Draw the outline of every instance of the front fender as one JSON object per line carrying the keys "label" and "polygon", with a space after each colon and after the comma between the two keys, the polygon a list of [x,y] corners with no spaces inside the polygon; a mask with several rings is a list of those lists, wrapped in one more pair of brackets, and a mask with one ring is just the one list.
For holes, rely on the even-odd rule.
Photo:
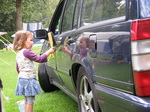
{"label": "front fender", "polygon": [[81,64],[84,68],[90,78],[91,82],[94,82],[93,77],[94,73],[94,69],[93,71],[92,66],[86,58],[82,58],[81,63]]}
{"label": "front fender", "polygon": [[[80,60],[80,55],[76,54],[78,55],[74,55],[72,58],[72,61],[73,59],[77,66],[78,65],[85,67],[84,68],[91,80],[93,83],[93,78],[94,70],[92,69],[92,65],[91,65],[86,57],[84,57],[81,59]],[[78,64],[77,65],[77,63],[78,63]]]}

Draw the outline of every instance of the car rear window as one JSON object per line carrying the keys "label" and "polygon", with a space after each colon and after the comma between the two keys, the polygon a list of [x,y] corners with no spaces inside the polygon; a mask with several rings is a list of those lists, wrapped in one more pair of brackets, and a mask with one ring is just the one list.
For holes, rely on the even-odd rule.
{"label": "car rear window", "polygon": [[84,0],[83,4],[82,13],[82,17],[81,22],[82,26],[92,23],[98,22],[101,21],[110,19],[118,17],[125,16],[125,10],[126,4],[126,0]]}
{"label": "car rear window", "polygon": [[140,14],[141,18],[146,18],[150,17],[150,0],[140,0]]}

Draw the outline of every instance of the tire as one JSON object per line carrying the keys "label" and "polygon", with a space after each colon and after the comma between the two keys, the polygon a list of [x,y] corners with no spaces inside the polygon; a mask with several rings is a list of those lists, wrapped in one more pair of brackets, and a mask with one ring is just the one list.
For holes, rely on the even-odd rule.
{"label": "tire", "polygon": [[56,86],[52,85],[50,82],[49,77],[46,70],[46,65],[44,63],[40,63],[42,64],[39,64],[38,69],[38,74],[39,82],[41,87],[44,92],[50,92],[56,90]]}
{"label": "tire", "polygon": [[78,102],[79,112],[101,112],[96,99],[94,91],[92,85],[91,81],[90,81],[86,72],[83,67],[80,67],[79,72],[78,70],[77,84],[78,98]]}

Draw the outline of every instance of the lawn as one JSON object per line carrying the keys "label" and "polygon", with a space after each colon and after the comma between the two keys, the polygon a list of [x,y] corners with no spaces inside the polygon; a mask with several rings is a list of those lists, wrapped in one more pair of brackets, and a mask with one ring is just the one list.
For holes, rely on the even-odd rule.
{"label": "lawn", "polygon": [[[11,51],[7,51],[4,49],[5,50],[0,50],[0,78],[2,79],[3,83],[3,94],[4,92],[5,96],[9,98],[9,100],[7,100],[3,97],[4,104],[5,110],[7,112],[19,112],[18,106],[16,102],[24,98],[22,97],[24,96],[16,96],[14,95],[15,91],[16,83],[17,83],[17,79],[18,75],[15,69],[15,54]],[[34,112],[78,112],[77,103],[68,96],[63,92],[59,90],[60,91],[56,91],[49,93],[44,93],[44,92],[41,94],[36,96],[36,101],[34,105]],[[38,51],[36,47],[34,50],[38,53],[37,51]],[[38,66],[38,64],[35,65]]]}

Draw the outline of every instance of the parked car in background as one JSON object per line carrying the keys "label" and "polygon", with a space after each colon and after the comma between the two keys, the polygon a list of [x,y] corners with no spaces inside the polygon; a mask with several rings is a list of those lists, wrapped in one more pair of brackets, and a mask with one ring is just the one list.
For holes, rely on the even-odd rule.
{"label": "parked car in background", "polygon": [[53,57],[50,56],[48,62],[39,65],[38,74],[41,87],[45,92],[52,91],[59,88],[78,102],[79,111],[82,112],[149,112],[150,110],[150,36],[150,0],[80,0],[60,0],[60,1],[51,21],[48,31],[40,29],[36,31],[36,38],[46,39],[41,50],[41,54],[51,47],[48,38],[48,33],[53,32],[53,38],[54,46],[56,50]]}

